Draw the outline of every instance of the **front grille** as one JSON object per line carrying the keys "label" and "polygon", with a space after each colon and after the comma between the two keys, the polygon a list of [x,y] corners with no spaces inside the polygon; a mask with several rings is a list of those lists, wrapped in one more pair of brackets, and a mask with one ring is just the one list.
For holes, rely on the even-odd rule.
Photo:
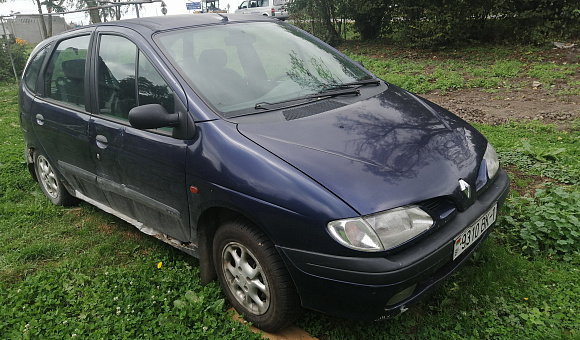
{"label": "front grille", "polygon": [[453,202],[447,198],[443,197],[438,197],[424,201],[419,204],[421,208],[425,210],[438,220],[439,224],[442,225],[451,219],[457,213],[457,209]]}

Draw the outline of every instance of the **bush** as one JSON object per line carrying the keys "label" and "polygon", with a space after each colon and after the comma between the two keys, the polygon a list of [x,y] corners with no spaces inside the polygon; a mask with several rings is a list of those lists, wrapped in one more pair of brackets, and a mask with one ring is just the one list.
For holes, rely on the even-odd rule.
{"label": "bush", "polygon": [[8,46],[8,41],[4,39],[0,39],[0,82],[11,81],[14,77],[14,70],[11,62],[10,55],[11,55],[14,62],[14,67],[18,76],[20,77],[22,73],[30,51],[30,46],[24,41],[18,38],[15,40],[11,40]]}
{"label": "bush", "polygon": [[545,256],[566,261],[580,261],[580,252],[577,245],[580,241],[580,199],[580,192],[554,185],[548,184],[545,189],[537,189],[534,197],[525,196],[521,197],[512,197],[506,206],[502,219],[499,224],[501,232],[508,237],[508,242],[516,245],[523,254],[529,256]]}

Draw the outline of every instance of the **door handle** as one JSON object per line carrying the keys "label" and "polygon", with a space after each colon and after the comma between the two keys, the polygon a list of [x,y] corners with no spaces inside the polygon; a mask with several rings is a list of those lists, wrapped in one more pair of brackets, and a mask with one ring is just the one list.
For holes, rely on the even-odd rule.
{"label": "door handle", "polygon": [[44,118],[42,114],[38,114],[34,117],[36,117],[36,121],[38,125],[44,125]]}
{"label": "door handle", "polygon": [[97,135],[96,138],[96,143],[99,148],[104,149],[108,146],[108,140],[105,136],[101,135]]}

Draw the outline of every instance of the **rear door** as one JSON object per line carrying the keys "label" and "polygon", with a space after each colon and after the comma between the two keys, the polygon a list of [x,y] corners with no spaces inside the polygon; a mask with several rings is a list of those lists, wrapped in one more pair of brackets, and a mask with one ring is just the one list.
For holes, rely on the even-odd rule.
{"label": "rear door", "polygon": [[128,121],[129,110],[136,106],[153,103],[161,104],[169,114],[175,112],[174,89],[151,60],[138,45],[141,40],[139,36],[130,30],[109,32],[104,29],[97,33],[97,43],[92,68],[95,72],[93,82],[96,86],[96,105],[93,109],[94,115],[89,127],[93,155],[99,184],[105,192],[110,207],[120,213],[145,225],[179,240],[185,241],[189,240],[190,234],[187,196],[188,192],[185,182],[185,153],[188,142],[171,138],[171,129],[139,130],[131,127]]}
{"label": "rear door", "polygon": [[47,157],[58,169],[69,184],[73,186],[74,190],[97,201],[104,202],[104,197],[96,182],[95,167],[90,150],[88,132],[88,124],[90,117],[88,109],[90,105],[87,76],[87,62],[89,55],[92,29],[78,31],[65,37],[56,43],[47,63],[40,75],[40,94],[35,100],[31,111],[33,118],[33,128],[39,142],[39,148],[45,152]]}

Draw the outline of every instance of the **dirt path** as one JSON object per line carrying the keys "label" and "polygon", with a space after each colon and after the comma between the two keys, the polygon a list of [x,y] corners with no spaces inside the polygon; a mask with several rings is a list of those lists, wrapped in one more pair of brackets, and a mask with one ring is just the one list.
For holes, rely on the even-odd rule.
{"label": "dirt path", "polygon": [[507,122],[511,120],[520,121],[538,120],[544,123],[556,124],[561,128],[565,129],[569,128],[568,121],[580,118],[580,96],[572,95],[553,95],[549,89],[533,88],[530,81],[530,88],[511,91],[502,90],[496,93],[489,93],[476,89],[456,91],[442,95],[434,93],[421,96],[432,101],[458,115],[467,121],[494,125]]}

